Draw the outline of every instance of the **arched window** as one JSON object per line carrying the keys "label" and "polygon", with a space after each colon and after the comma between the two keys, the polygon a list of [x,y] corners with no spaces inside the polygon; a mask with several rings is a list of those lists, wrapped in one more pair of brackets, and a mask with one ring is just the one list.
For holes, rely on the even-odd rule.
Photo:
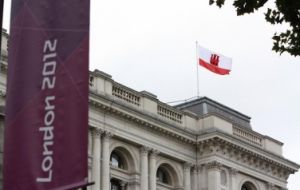
{"label": "arched window", "polygon": [[112,165],[112,166],[117,167],[123,169],[125,169],[124,164],[124,162],[121,156],[115,151],[114,150],[111,154],[110,160]]}
{"label": "arched window", "polygon": [[256,190],[255,186],[250,182],[247,182],[243,184],[241,188],[241,190]]}
{"label": "arched window", "polygon": [[159,167],[156,174],[157,180],[162,183],[166,184],[170,184],[170,183],[168,172],[164,169],[165,168]]}

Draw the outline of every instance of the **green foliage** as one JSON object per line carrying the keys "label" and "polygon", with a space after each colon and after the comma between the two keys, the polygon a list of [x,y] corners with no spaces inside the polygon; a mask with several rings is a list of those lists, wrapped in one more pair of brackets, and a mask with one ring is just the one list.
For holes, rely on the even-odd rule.
{"label": "green foliage", "polygon": [[[284,23],[288,24],[289,29],[284,32],[279,33],[275,33],[273,37],[273,46],[272,50],[281,54],[284,52],[286,52],[294,56],[300,56],[300,0],[275,0],[276,7],[273,9],[268,8],[267,12],[265,13],[265,17],[266,21],[272,24],[284,24]],[[247,13],[252,13],[262,7],[269,0],[236,0],[232,3],[236,9],[237,15],[243,15]],[[215,4],[219,7],[223,6],[226,0],[209,0],[209,5]]]}

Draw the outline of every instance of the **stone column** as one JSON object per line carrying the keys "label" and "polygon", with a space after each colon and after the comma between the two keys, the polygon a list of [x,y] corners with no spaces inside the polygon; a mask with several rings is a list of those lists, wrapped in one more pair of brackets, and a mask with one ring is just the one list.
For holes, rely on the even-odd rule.
{"label": "stone column", "polygon": [[149,176],[150,180],[149,187],[150,190],[156,190],[156,170],[157,172],[156,163],[157,156],[159,153],[160,152],[156,150],[152,150],[150,154],[149,171]]}
{"label": "stone column", "polygon": [[100,189],[107,190],[108,190],[110,185],[110,158],[109,143],[110,139],[112,136],[113,135],[109,132],[105,131],[103,138],[102,156],[102,188]]}
{"label": "stone column", "polygon": [[207,167],[206,169],[205,165],[198,165],[197,169],[198,173],[198,190],[207,189],[208,185],[208,179],[206,174],[207,172]]}
{"label": "stone column", "polygon": [[231,188],[229,189],[234,190],[238,190],[238,186],[236,178],[236,176],[238,172],[239,171],[233,168],[230,169],[231,183]]}
{"label": "stone column", "polygon": [[192,169],[192,180],[193,178],[192,183],[193,181],[192,186],[192,190],[198,190],[198,184],[197,186],[198,176],[197,177],[198,173],[197,171],[198,169],[196,164]]}
{"label": "stone column", "polygon": [[92,146],[93,150],[93,160],[92,164],[93,180],[95,183],[93,187],[92,186],[93,190],[99,190],[100,188],[101,169],[101,136],[103,132],[101,129],[95,128],[94,128],[92,132],[93,142]]}
{"label": "stone column", "polygon": [[184,166],[184,190],[191,190],[191,177],[190,173],[191,169],[191,164],[189,163],[185,163]]}
{"label": "stone column", "polygon": [[221,177],[220,173],[221,165],[219,162],[214,161],[207,164],[208,174],[208,190],[220,190],[221,188],[220,182],[222,181],[220,179]]}
{"label": "stone column", "polygon": [[148,184],[149,186],[148,181],[148,156],[149,148],[147,147],[141,147],[140,151],[141,155],[141,176],[140,187],[141,185],[140,189],[143,190],[148,190]]}

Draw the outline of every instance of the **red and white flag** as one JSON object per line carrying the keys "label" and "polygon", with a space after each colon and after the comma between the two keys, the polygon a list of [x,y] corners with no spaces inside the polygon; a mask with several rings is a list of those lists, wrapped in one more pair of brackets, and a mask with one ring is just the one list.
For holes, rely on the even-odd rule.
{"label": "red and white flag", "polygon": [[222,55],[218,53],[211,51],[200,46],[198,46],[198,52],[197,50],[199,64],[209,70],[217,74],[224,75],[226,75],[230,73],[232,64],[232,59],[228,57]]}

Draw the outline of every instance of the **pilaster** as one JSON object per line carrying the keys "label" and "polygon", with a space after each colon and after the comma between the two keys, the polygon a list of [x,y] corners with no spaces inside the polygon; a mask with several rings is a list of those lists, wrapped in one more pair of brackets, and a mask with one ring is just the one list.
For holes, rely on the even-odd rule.
{"label": "pilaster", "polygon": [[147,147],[144,146],[140,148],[141,160],[141,180],[140,187],[141,185],[140,189],[143,190],[148,190],[148,185],[149,187],[148,180],[148,154],[150,150],[150,149],[151,148]]}
{"label": "pilaster", "polygon": [[92,144],[93,152],[93,160],[92,164],[93,180],[95,183],[93,187],[92,186],[93,190],[99,190],[101,181],[100,182],[101,174],[101,136],[103,132],[103,130],[98,128],[94,128],[92,129],[93,145]]}
{"label": "pilaster", "polygon": [[198,179],[197,181],[198,177],[198,170],[197,165],[194,165],[192,168],[192,190],[198,190],[198,186],[197,183]]}
{"label": "pilaster", "polygon": [[193,164],[189,163],[184,163],[184,168],[183,166],[184,170],[184,190],[191,190],[191,174],[190,176],[191,172],[191,165]]}
{"label": "pilaster", "polygon": [[102,190],[109,189],[110,181],[110,176],[109,172],[110,168],[110,156],[109,143],[112,136],[113,136],[111,132],[105,131],[103,137],[103,141],[102,158]]}
{"label": "pilaster", "polygon": [[150,190],[156,190],[156,166],[157,156],[159,153],[160,152],[156,150],[152,150],[150,154],[150,158],[149,165],[150,169],[149,173],[150,181],[149,186]]}
{"label": "pilaster", "polygon": [[206,165],[208,172],[208,190],[220,190],[221,186],[220,185],[221,179],[220,181],[221,175],[220,176],[221,168],[221,164],[219,162],[213,161],[206,164]]}
{"label": "pilaster", "polygon": [[238,170],[234,169],[235,168],[230,168],[229,172],[230,171],[231,182],[229,183],[231,183],[230,186],[231,188],[229,189],[234,190],[238,190],[237,177]]}

